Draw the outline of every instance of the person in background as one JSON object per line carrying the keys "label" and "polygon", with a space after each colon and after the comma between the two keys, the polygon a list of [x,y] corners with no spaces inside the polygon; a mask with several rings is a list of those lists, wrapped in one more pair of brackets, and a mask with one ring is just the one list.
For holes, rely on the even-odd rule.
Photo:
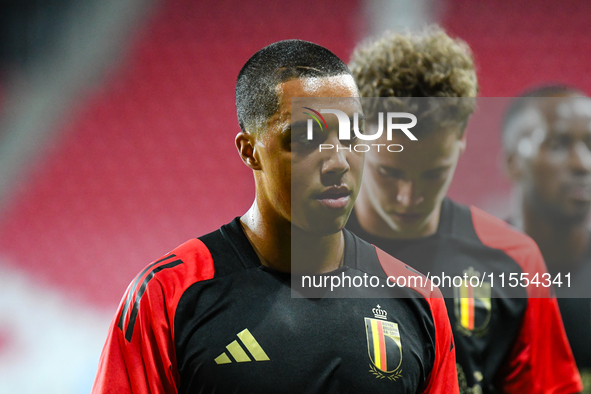
{"label": "person in background", "polygon": [[591,99],[579,90],[565,85],[544,85],[530,89],[512,101],[504,117],[502,132],[505,165],[508,176],[514,181],[517,191],[518,211],[508,220],[534,239],[538,244],[550,272],[555,277],[560,276],[563,282],[570,281],[570,286],[555,287],[565,329],[584,383],[585,393],[591,393],[591,293],[588,288],[591,281],[591,234],[588,221],[591,204]]}
{"label": "person in background", "polygon": [[[442,285],[456,345],[457,370],[461,393],[575,393],[581,390],[580,378],[567,342],[556,300],[547,288],[523,287],[511,289],[500,286],[498,274],[540,274],[546,271],[542,256],[532,239],[512,229],[502,221],[474,207],[463,206],[445,197],[457,164],[467,145],[466,125],[475,107],[478,83],[471,51],[465,42],[451,38],[441,28],[431,27],[422,32],[411,34],[391,33],[361,44],[355,49],[349,65],[357,81],[362,97],[366,98],[366,134],[375,134],[379,128],[379,112],[411,112],[418,120],[412,131],[417,140],[412,142],[401,132],[381,136],[378,142],[403,146],[398,152],[374,149],[367,152],[362,186],[347,228],[362,238],[432,277],[475,277],[482,280],[478,287],[467,281],[459,285]],[[490,279],[494,273],[497,283]]]}

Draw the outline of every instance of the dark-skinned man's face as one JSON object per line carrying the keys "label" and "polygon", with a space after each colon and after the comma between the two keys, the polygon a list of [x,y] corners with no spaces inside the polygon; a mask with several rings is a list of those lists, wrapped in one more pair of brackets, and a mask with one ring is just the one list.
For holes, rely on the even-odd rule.
{"label": "dark-skinned man's face", "polygon": [[556,220],[563,221],[585,221],[591,207],[591,99],[584,97],[556,97],[536,99],[534,108],[537,112],[537,120],[529,125],[527,130],[521,130],[522,136],[517,142],[516,157],[518,170],[513,171],[513,177],[523,187],[524,196],[535,210]]}

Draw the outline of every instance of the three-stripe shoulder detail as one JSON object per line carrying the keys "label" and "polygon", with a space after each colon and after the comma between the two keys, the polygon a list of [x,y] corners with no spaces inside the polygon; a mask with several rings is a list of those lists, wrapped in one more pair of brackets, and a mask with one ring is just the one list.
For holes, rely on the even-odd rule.
{"label": "three-stripe shoulder detail", "polygon": [[[171,254],[149,265],[137,276],[130,286],[128,294],[119,319],[118,326],[125,334],[125,339],[130,342],[139,309],[139,306],[141,299],[145,292],[148,284],[153,278],[156,273],[167,268],[171,268],[183,263],[183,261],[179,259],[175,259],[176,255],[175,254]],[[125,329],[124,328],[126,319],[127,321],[127,325]],[[129,319],[125,318],[129,315]]]}
{"label": "three-stripe shoulder detail", "polygon": [[165,296],[163,308],[173,311],[184,290],[193,283],[213,278],[215,270],[212,257],[208,248],[201,240],[193,239],[181,245],[162,258],[149,265],[137,275],[130,285],[119,316],[118,327],[125,335],[125,339],[130,343],[138,316],[142,299],[149,290],[149,284],[160,271],[176,268],[160,282]]}

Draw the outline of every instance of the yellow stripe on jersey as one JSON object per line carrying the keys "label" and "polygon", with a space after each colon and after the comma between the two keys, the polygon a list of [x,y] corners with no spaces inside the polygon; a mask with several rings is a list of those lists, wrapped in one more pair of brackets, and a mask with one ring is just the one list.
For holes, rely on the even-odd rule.
{"label": "yellow stripe on jersey", "polygon": [[252,360],[249,357],[237,341],[235,340],[226,347],[231,354],[237,362],[247,362]]}
{"label": "yellow stripe on jersey", "polygon": [[244,329],[243,331],[237,334],[240,339],[244,345],[252,355],[256,361],[268,361],[269,358],[262,348],[253,336],[248,329]]}

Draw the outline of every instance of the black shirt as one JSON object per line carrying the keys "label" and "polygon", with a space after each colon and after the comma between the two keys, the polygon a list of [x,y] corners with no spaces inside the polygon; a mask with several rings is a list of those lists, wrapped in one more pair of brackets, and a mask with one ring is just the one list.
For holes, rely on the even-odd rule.
{"label": "black shirt", "polygon": [[261,265],[237,218],[233,222],[210,234],[187,242],[143,270],[131,284],[116,315],[102,355],[93,392],[140,393],[166,392],[193,393],[343,393],[347,392],[442,393],[458,392],[452,336],[443,301],[437,290],[427,295],[423,289],[381,287],[385,282],[386,272],[406,275],[416,272],[345,230],[345,266],[327,275],[358,277],[366,274],[378,276],[380,285],[376,293],[364,287],[331,291],[330,297],[316,294],[314,298],[292,298],[291,275],[275,271]]}
{"label": "black shirt", "polygon": [[[455,340],[460,388],[461,393],[495,392],[535,393],[552,388],[562,388],[566,392],[579,392],[579,381],[565,336],[556,302],[547,288],[510,288],[506,282],[510,273],[534,275],[546,272],[543,260],[533,240],[509,227],[506,223],[473,207],[469,208],[445,199],[442,206],[439,225],[435,234],[419,239],[387,239],[370,234],[361,228],[354,211],[346,227],[359,236],[424,273],[441,278],[447,276],[451,278],[475,275],[484,279],[481,286],[461,286],[447,285],[440,288],[445,298]],[[505,272],[505,284],[501,287],[500,276]]]}

